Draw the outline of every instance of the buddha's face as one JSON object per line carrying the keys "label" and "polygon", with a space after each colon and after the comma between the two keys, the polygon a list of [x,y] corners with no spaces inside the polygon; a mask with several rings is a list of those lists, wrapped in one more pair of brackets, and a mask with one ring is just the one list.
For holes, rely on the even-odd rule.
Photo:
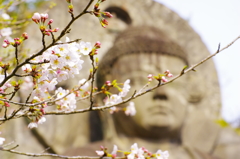
{"label": "buddha's face", "polygon": [[[149,131],[160,131],[164,128],[170,131],[180,130],[186,116],[186,109],[188,104],[186,96],[187,96],[186,87],[187,85],[186,76],[183,76],[172,83],[171,83],[161,87],[138,98],[133,100],[137,111],[136,115],[130,118],[130,120],[136,124],[138,128]],[[168,69],[174,75],[178,75],[186,64],[180,58],[172,56],[166,55],[158,55],[140,54],[142,55],[133,54],[119,59],[115,66],[114,64],[115,76],[118,81],[125,81],[126,79],[130,79],[131,91],[130,95],[135,90],[140,90],[148,81],[148,74],[158,75],[159,73],[163,73]],[[124,118],[123,116],[116,113],[115,118],[120,122],[128,121],[119,118]],[[157,84],[158,82],[153,80],[147,88],[148,89],[152,86]],[[122,123],[122,125],[127,127],[130,125]]]}

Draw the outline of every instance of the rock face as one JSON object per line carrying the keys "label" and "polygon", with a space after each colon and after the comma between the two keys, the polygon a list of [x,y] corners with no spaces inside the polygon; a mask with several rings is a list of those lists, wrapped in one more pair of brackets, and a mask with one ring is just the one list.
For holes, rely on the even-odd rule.
{"label": "rock face", "polygon": [[[93,43],[99,41],[103,44],[99,52],[99,57],[101,61],[105,54],[118,42],[124,39],[115,39],[124,35],[129,40],[132,34],[137,34],[136,31],[144,32],[145,28],[154,28],[163,32],[169,41],[177,45],[183,51],[186,56],[185,58],[189,65],[195,64],[210,54],[199,36],[189,25],[188,22],[181,18],[175,13],[163,5],[151,0],[108,0],[101,4],[100,8],[110,12],[115,16],[109,20],[109,26],[105,29],[101,27],[97,18],[89,14],[85,15],[76,22],[71,28],[71,33],[67,36],[71,39],[81,38],[84,41],[89,41]],[[188,110],[188,117],[185,121],[185,127],[181,129],[181,141],[190,149],[198,149],[200,154],[213,154],[218,152],[212,150],[214,141],[225,143],[219,139],[217,134],[222,133],[217,126],[210,122],[218,116],[220,108],[220,94],[216,71],[212,59],[197,68],[197,72],[191,72],[187,82],[191,84],[189,89],[191,97],[187,104]],[[68,116],[55,116],[47,117],[47,122],[42,125],[37,129],[39,134],[41,134],[46,142],[58,153],[63,153],[68,149],[75,150],[86,145],[90,140],[90,134],[93,134],[89,129],[89,114],[85,113]],[[27,126],[20,118],[10,124],[6,124],[6,131],[13,132],[9,135],[9,139],[14,140],[20,145],[24,145],[21,151],[38,152],[42,152],[43,146],[36,139],[28,129],[22,129]],[[71,17],[67,11],[67,4],[65,1],[59,2],[55,0],[58,5],[49,11],[49,17],[55,20],[52,26],[63,29]],[[128,140],[127,138],[121,139],[116,132],[115,126],[111,125],[104,125],[104,136],[108,143],[123,145],[122,148],[126,150],[125,146],[135,142],[134,138],[131,138],[132,143],[124,142]],[[30,39],[26,41],[28,46],[30,46],[32,50],[41,48],[41,42],[40,32],[36,32],[37,27],[33,24],[27,29]],[[90,66],[89,60],[86,57],[84,60],[86,64],[80,75],[69,82],[61,84],[69,88],[75,85],[80,78],[87,78]],[[77,16],[87,4],[89,0],[74,1],[74,12]],[[139,48],[138,42],[127,44],[129,49]],[[174,152],[176,157],[183,151],[181,146],[177,147]],[[104,114],[102,120],[110,123],[114,123],[111,117],[107,118]],[[89,104],[85,102],[78,104],[78,108],[86,108]],[[126,35],[122,34],[127,30],[135,27],[141,30],[133,30]],[[0,156],[6,156],[10,154],[4,152],[0,152]],[[165,148],[174,147],[175,145],[168,145],[159,147]],[[152,48],[146,48],[153,52],[157,52]],[[155,34],[150,31],[145,34]],[[218,149],[219,152],[224,153],[224,151]],[[76,155],[73,151],[68,153]],[[208,137],[208,132],[213,135]],[[158,146],[152,146],[154,150]],[[43,12],[46,9],[42,8]],[[12,131],[13,128],[17,130]],[[20,158],[19,156],[14,158]],[[208,142],[204,141],[211,140]],[[135,140],[141,142],[140,140]]]}

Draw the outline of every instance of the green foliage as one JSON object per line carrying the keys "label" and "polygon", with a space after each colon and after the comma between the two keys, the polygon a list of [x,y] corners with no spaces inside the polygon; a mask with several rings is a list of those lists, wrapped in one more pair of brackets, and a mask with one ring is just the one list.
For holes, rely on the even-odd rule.
{"label": "green foliage", "polygon": [[215,121],[217,122],[216,123],[219,125],[224,128],[230,126],[229,123],[228,123],[223,119],[219,119]]}

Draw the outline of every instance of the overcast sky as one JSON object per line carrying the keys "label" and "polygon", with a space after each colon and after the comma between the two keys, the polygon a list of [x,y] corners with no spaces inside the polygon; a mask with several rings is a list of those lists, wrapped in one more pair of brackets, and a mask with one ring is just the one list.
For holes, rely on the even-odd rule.
{"label": "overcast sky", "polygon": [[[217,49],[218,44],[221,43],[221,47],[225,46],[238,36],[240,36],[240,0],[174,0],[155,0],[161,3],[173,10],[177,13],[183,18],[189,21],[190,24],[198,34],[199,34],[211,53],[214,53]],[[225,119],[230,122],[240,118],[240,113],[240,40],[235,43],[235,44],[225,51],[214,57],[214,61],[217,68],[221,88],[222,100],[222,114]]]}

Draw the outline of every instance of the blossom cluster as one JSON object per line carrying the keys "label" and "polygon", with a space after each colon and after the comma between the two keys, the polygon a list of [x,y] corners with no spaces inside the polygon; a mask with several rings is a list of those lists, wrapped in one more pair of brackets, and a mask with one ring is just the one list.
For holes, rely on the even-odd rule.
{"label": "blossom cluster", "polygon": [[114,17],[113,16],[111,13],[107,12],[103,11],[105,12],[100,11],[99,6],[101,3],[105,1],[106,0],[98,0],[98,1],[94,6],[93,14],[98,18],[100,23],[102,26],[102,27],[106,28],[106,27],[108,24],[108,22],[104,16],[110,18]]}
{"label": "blossom cluster", "polygon": [[151,82],[153,79],[154,78],[159,81],[166,82],[168,82],[168,78],[167,80],[166,77],[171,78],[169,77],[173,77],[173,74],[169,72],[171,71],[167,70],[163,73],[165,74],[159,74],[158,76],[154,76],[151,74],[150,73],[147,77],[149,82]]}
{"label": "blossom cluster", "polygon": [[131,147],[131,151],[124,151],[118,150],[118,148],[115,144],[111,153],[108,153],[106,148],[102,146],[101,147],[101,151],[96,151],[97,155],[101,156],[102,157],[110,157],[115,158],[117,156],[117,152],[123,152],[123,153],[127,158],[128,159],[140,159],[151,158],[164,159],[168,159],[169,157],[169,153],[170,152],[166,151],[159,150],[155,153],[150,152],[150,151],[143,147],[139,148],[138,147],[137,143],[134,143]]}
{"label": "blossom cluster", "polygon": [[[57,28],[53,29],[51,29],[51,26],[49,26],[53,23],[53,19],[50,19],[47,24],[47,26],[45,23],[48,18],[48,14],[46,13],[41,13],[43,14],[38,13],[34,13],[33,17],[32,15],[32,20],[37,24],[39,25],[39,28],[44,35],[48,35],[49,36],[51,32],[56,32],[60,29]],[[47,28],[48,26],[49,28],[49,29]]]}
{"label": "blossom cluster", "polygon": [[[84,62],[81,58],[82,55],[88,55],[93,52],[96,54],[98,48],[100,48],[101,43],[97,41],[93,48],[90,42],[85,42],[81,41],[80,43],[76,42],[70,42],[69,38],[66,38],[66,42],[54,46],[50,48],[41,55],[32,60],[31,59],[31,63],[39,64],[37,66],[35,65],[26,64],[22,66],[22,70],[29,76],[25,77],[24,84],[22,85],[22,89],[28,89],[32,87],[34,88],[32,95],[34,100],[40,102],[45,100],[51,98],[51,92],[55,90],[56,102],[57,108],[60,110],[71,111],[76,108],[76,100],[77,92],[71,92],[60,87],[56,91],[56,85],[60,82],[72,78],[76,75],[79,74],[81,69]],[[86,90],[89,85],[84,78],[78,82],[80,86],[79,90]],[[39,120],[33,120],[33,124],[29,126],[30,128],[35,127]]]}
{"label": "blossom cluster", "polygon": [[[113,86],[118,88],[120,92],[118,93],[120,94],[113,94],[109,96],[105,99],[105,106],[108,106],[120,103],[123,101],[123,97],[125,97],[130,90],[131,86],[130,85],[130,80],[128,79],[124,82],[123,87],[124,88],[119,88],[117,84],[114,82],[113,82],[114,84],[113,85],[110,81],[106,81],[106,85],[110,87]],[[135,107],[134,102],[130,102],[128,106],[126,108],[122,108],[116,107],[115,106],[110,108],[110,113],[113,114],[111,113],[117,112],[121,110],[124,110],[126,115],[130,116],[134,116],[136,114],[136,110]]]}
{"label": "blossom cluster", "polygon": [[[37,57],[30,62],[35,63],[39,63],[38,68],[34,65],[27,64],[22,67],[22,70],[26,73],[32,76],[33,80],[32,79],[32,84],[35,88],[32,94],[33,96],[37,97],[41,100],[42,99],[48,99],[50,95],[49,92],[55,90],[55,86],[60,82],[74,77],[75,75],[79,74],[81,69],[84,62],[81,58],[82,55],[87,55],[91,52],[93,48],[89,42],[84,42],[76,43],[78,42],[68,43],[70,38],[66,38],[66,43],[53,46],[46,51],[40,56]],[[64,100],[58,100],[56,104],[58,104],[60,110],[73,110],[76,106],[76,102],[74,93],[69,93],[69,91],[64,89],[60,87],[56,91],[57,99],[64,97]],[[25,81],[29,84],[29,77],[26,77]],[[69,95],[66,98],[65,95]]]}

